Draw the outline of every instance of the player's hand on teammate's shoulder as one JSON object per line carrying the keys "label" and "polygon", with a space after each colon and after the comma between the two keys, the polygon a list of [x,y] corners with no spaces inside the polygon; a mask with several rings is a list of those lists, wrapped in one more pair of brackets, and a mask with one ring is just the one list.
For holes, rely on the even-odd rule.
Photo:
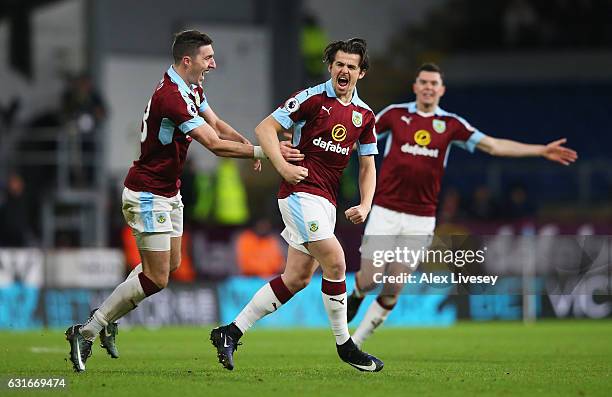
{"label": "player's hand on teammate's shoulder", "polygon": [[299,150],[293,147],[290,141],[280,141],[280,150],[282,155],[285,160],[289,162],[294,162],[301,161],[306,157]]}
{"label": "player's hand on teammate's shoulder", "polygon": [[568,140],[565,138],[563,138],[552,142],[546,145],[542,155],[547,159],[551,161],[560,163],[567,166],[576,161],[578,157],[577,152],[569,148],[562,146]]}
{"label": "player's hand on teammate's shoulder", "polygon": [[350,208],[345,211],[346,218],[354,224],[358,224],[363,223],[369,214],[370,208],[361,205],[357,205]]}
{"label": "player's hand on teammate's shoulder", "polygon": [[308,175],[308,169],[304,167],[299,166],[287,163],[279,172],[285,181],[293,185],[298,183],[305,179]]}

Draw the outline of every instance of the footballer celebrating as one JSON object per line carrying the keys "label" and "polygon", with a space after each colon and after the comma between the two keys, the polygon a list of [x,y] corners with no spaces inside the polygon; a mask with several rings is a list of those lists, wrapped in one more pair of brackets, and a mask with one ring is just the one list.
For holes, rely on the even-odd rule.
{"label": "footballer celebrating", "polygon": [[102,345],[113,358],[119,357],[114,339],[117,329],[116,321],[135,308],[142,300],[158,292],[167,286],[170,273],[179,267],[181,260],[181,239],[183,228],[183,207],[180,191],[180,178],[190,142],[194,139],[219,157],[255,158],[254,169],[261,170],[260,158],[264,158],[262,148],[253,145],[233,128],[218,117],[211,109],[201,87],[204,74],[216,68],[212,40],[205,34],[191,30],[176,34],[172,49],[174,64],[170,66],[155,90],[145,109],[141,126],[141,156],[130,169],[124,183],[125,187],[122,198],[123,214],[135,237],[142,261],[95,311],[84,325],[76,324],[67,329],[65,334],[70,346],[70,359],[76,372],[84,371],[94,339],[99,333]]}
{"label": "footballer celebrating", "polygon": [[[381,244],[381,239],[374,236],[386,236],[383,245],[390,244],[394,246],[401,240],[415,250],[430,246],[435,226],[435,218],[441,182],[451,144],[472,152],[478,149],[495,156],[516,157],[540,156],[566,166],[578,159],[576,152],[562,146],[566,139],[561,139],[545,145],[535,145],[487,136],[473,127],[461,117],[443,110],[438,105],[445,91],[442,73],[437,65],[429,63],[419,67],[413,87],[417,102],[389,105],[376,116],[376,127],[380,138],[388,135],[372,210],[364,232],[361,249],[362,257],[360,270],[356,275],[354,292],[348,297],[348,322],[354,318],[366,292],[375,289],[374,275],[386,268],[374,266],[372,253],[376,244]],[[370,306],[353,336],[355,343],[360,346],[385,320],[393,308],[404,285],[387,283],[383,287],[378,297]],[[415,269],[399,263],[387,263],[386,274],[392,276],[410,272]]]}
{"label": "footballer celebrating", "polygon": [[[360,164],[359,180],[361,203],[345,211],[345,215],[354,225],[364,222],[370,210],[375,188],[375,165],[373,155],[377,154],[374,115],[370,108],[360,99],[355,88],[357,83],[366,73],[369,64],[365,40],[355,39],[333,42],[326,47],[323,60],[328,64],[331,79],[324,83],[298,92],[259,124],[255,131],[263,150],[283,179],[278,194],[278,202],[285,228],[281,234],[289,245],[284,273],[263,286],[230,324],[211,331],[211,341],[216,348],[220,363],[229,370],[234,368],[234,352],[242,335],[259,319],[277,310],[299,291],[308,285],[315,270],[320,264],[323,275],[321,290],[324,306],[329,319],[339,358],[361,371],[377,372],[384,368],[381,360],[360,350],[354,343],[349,334],[346,315],[345,257],[342,247],[334,234],[336,215],[336,201],[340,177],[348,163],[353,145],[357,144]],[[290,164],[284,159],[279,146],[278,134],[293,127],[292,143],[306,158],[296,164]]]}

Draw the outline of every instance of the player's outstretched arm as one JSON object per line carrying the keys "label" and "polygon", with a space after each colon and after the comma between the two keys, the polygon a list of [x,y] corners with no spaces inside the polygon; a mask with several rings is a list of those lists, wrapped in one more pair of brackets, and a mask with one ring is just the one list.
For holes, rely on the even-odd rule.
{"label": "player's outstretched arm", "polygon": [[361,201],[359,205],[350,208],[345,211],[345,215],[348,220],[355,224],[364,223],[371,208],[376,184],[376,173],[374,155],[368,155],[366,156],[359,156],[359,184]]}
{"label": "player's outstretched arm", "polygon": [[[242,135],[230,125],[223,120],[219,118],[209,105],[204,112],[200,112],[200,114],[205,120],[215,131],[220,139],[228,140],[245,144],[252,145],[250,141]],[[256,171],[261,171],[262,165],[260,159],[254,159],[253,169]]]}
{"label": "player's outstretched arm", "polygon": [[205,120],[217,133],[220,139],[243,143],[247,144],[251,144],[251,142],[226,122],[217,116],[210,106],[203,112],[199,113]]}
{"label": "player's outstretched arm", "polygon": [[293,184],[297,184],[308,176],[308,169],[300,166],[293,165],[287,162],[281,153],[280,144],[277,134],[285,130],[272,116],[267,116],[255,129],[258,140],[264,152],[280,175],[289,183]]}
{"label": "player's outstretched arm", "polygon": [[220,139],[217,134],[208,124],[204,124],[190,131],[189,135],[194,139],[216,155],[222,157],[245,158],[254,158],[255,156],[254,146],[252,145]]}
{"label": "player's outstretched arm", "polygon": [[568,141],[564,138],[554,141],[546,145],[527,144],[511,140],[494,138],[489,136],[484,136],[477,145],[477,148],[494,156],[513,157],[543,157],[551,161],[565,165],[569,165],[577,160],[577,152],[561,145]]}
{"label": "player's outstretched arm", "polygon": [[[205,120],[217,133],[220,139],[232,141],[252,145],[252,143],[226,122],[217,116],[215,112],[209,107],[205,111],[200,113],[200,114]],[[283,157],[289,162],[294,162],[304,160],[304,155],[297,149],[293,148],[290,140],[280,142],[280,147]],[[290,133],[286,132],[289,138],[291,137]]]}

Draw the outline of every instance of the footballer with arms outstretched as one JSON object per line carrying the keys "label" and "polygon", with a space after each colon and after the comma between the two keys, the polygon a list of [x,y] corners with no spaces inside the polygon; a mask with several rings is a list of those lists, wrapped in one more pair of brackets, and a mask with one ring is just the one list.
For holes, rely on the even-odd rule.
{"label": "footballer with arms outstretched", "polygon": [[[419,67],[413,87],[417,102],[389,105],[376,116],[376,127],[380,138],[388,135],[374,200],[374,204],[365,230],[361,248],[362,257],[360,270],[356,275],[354,292],[348,298],[348,322],[354,318],[366,292],[373,290],[377,285],[374,280],[374,274],[386,269],[386,275],[394,276],[413,271],[414,267],[408,268],[406,264],[387,263],[386,268],[374,266],[372,254],[374,247],[387,244],[394,236],[398,236],[392,246],[399,244],[415,245],[409,248],[416,250],[429,248],[435,227],[435,216],[441,182],[451,145],[455,145],[471,152],[478,149],[495,156],[516,157],[540,156],[566,166],[578,159],[576,152],[562,146],[566,139],[560,139],[545,145],[526,144],[510,140],[496,138],[483,134],[457,115],[443,110],[438,106],[445,89],[441,70],[436,64],[428,63]],[[353,340],[359,346],[383,323],[396,303],[404,284],[386,283],[377,298],[370,306],[353,336]],[[387,236],[383,244],[376,236]]]}
{"label": "footballer with arms outstretched", "polygon": [[[259,124],[255,131],[263,149],[276,169],[283,178],[278,195],[278,202],[285,228],[281,234],[289,244],[286,267],[283,274],[267,283],[257,292],[232,323],[215,329],[211,333],[211,341],[216,348],[219,362],[230,371],[234,368],[234,353],[241,337],[259,319],[277,310],[295,294],[308,285],[315,270],[320,264],[323,274],[321,290],[323,301],[335,340],[337,352],[341,359],[361,371],[377,372],[382,369],[384,363],[375,357],[363,352],[353,343],[348,330],[346,315],[345,259],[343,249],[334,234],[336,215],[336,201],[340,177],[348,163],[353,145],[357,143],[360,163],[359,179],[361,203],[345,211],[345,216],[355,224],[364,222],[371,208],[376,181],[374,156],[377,152],[374,113],[360,98],[355,87],[358,80],[363,78],[368,68],[368,58],[365,40],[359,39],[331,42],[323,52],[332,79],[324,83],[298,92]],[[295,165],[285,161],[279,147],[278,134],[293,127],[293,145],[306,157]]]}
{"label": "footballer with arms outstretched", "polygon": [[70,346],[70,359],[76,372],[84,371],[86,361],[91,354],[91,348],[96,336],[100,334],[101,344],[113,358],[119,357],[115,342],[117,330],[117,320],[135,308],[142,300],[158,292],[167,286],[170,273],[179,267],[181,260],[181,239],[183,228],[183,207],[180,191],[180,178],[190,142],[194,139],[219,157],[255,158],[253,168],[258,172],[261,168],[261,159],[265,157],[261,148],[253,145],[232,127],[217,116],[210,107],[201,85],[205,74],[216,68],[212,40],[207,35],[194,30],[177,33],[172,48],[174,64],[169,67],[146,106],[141,125],[141,155],[130,169],[124,183],[122,199],[122,210],[127,224],[131,227],[139,249],[142,261],[96,310],[85,324],[73,325],[66,330],[65,334]]}

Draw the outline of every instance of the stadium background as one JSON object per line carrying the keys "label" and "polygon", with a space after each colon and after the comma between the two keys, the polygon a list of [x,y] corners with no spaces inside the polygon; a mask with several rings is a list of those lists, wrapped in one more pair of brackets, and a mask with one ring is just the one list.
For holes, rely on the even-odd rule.
{"label": "stadium background", "polygon": [[[254,126],[295,89],[323,79],[326,71],[318,57],[328,40],[360,36],[369,40],[372,70],[359,85],[360,94],[376,112],[390,103],[412,100],[411,85],[415,68],[426,60],[442,65],[448,90],[440,106],[464,117],[487,134],[541,144],[563,136],[581,159],[568,169],[538,160],[507,160],[453,150],[446,173],[438,217],[438,230],[487,235],[533,236],[540,234],[610,235],[612,215],[612,173],[610,121],[612,98],[612,31],[610,2],[593,0],[540,2],[523,0],[489,2],[461,0],[301,1],[165,1],[7,0],[0,5],[0,220],[0,330],[29,330],[43,327],[60,328],[84,319],[139,260],[120,214],[120,183],[137,153],[141,114],[153,88],[170,61],[171,34],[184,28],[198,28],[213,37],[218,69],[207,76],[205,89],[214,111],[252,139]],[[248,162],[220,160],[193,144],[182,190],[186,209],[185,261],[169,287],[127,317],[123,325],[207,325],[230,320],[263,281],[282,267],[284,248],[277,236],[280,227],[275,196],[278,178],[268,163],[260,176],[253,173]],[[387,323],[391,326],[449,326],[460,320],[516,320],[525,317],[524,296],[507,294],[448,296],[442,293],[403,297]],[[606,292],[549,294],[544,289],[533,302],[537,318],[611,318],[612,308],[609,279]],[[281,313],[262,321],[262,326],[327,326],[320,300],[317,280]],[[337,230],[346,250],[349,271],[358,268],[361,229],[339,219]],[[352,164],[342,181],[340,210],[357,201],[357,164]],[[523,266],[520,257],[508,267]]]}

